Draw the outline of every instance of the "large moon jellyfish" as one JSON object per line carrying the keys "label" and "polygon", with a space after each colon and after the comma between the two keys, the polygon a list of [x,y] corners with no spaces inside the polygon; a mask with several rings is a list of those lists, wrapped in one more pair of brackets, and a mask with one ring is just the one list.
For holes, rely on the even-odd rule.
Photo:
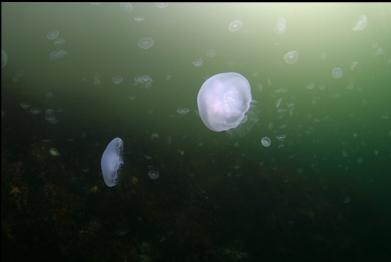
{"label": "large moon jellyfish", "polygon": [[2,69],[6,66],[8,61],[8,57],[7,53],[3,50],[1,52],[1,67]]}
{"label": "large moon jellyfish", "polygon": [[197,101],[199,114],[206,127],[213,131],[217,132],[226,131],[238,127],[246,117],[246,114],[249,109],[252,100],[251,89],[249,82],[245,77],[238,73],[230,72],[214,75],[205,81],[198,92]]}
{"label": "large moon jellyfish", "polygon": [[103,178],[105,183],[107,187],[112,187],[118,184],[119,178],[119,171],[123,163],[122,153],[123,149],[123,142],[121,138],[114,138],[107,146],[105,150],[102,155],[101,162],[101,167]]}

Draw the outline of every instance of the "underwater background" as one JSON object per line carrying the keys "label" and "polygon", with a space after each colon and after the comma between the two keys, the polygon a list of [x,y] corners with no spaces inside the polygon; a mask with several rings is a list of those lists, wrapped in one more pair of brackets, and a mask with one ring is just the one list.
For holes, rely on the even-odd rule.
{"label": "underwater background", "polygon": [[[340,261],[389,261],[391,255],[391,3],[1,3],[1,38],[2,58],[1,81],[1,181],[2,261],[38,260],[73,261]],[[198,115],[197,93],[206,79],[221,72],[238,72],[249,80],[253,101],[246,120],[238,127],[225,132],[213,132],[205,126]],[[116,137],[123,139],[123,164],[118,185],[109,189],[103,181],[100,163],[102,154],[109,142]]]}

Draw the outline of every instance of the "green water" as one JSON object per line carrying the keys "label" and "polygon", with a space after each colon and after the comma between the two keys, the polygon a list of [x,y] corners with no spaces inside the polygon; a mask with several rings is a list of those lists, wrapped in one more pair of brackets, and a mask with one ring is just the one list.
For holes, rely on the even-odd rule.
{"label": "green water", "polygon": [[[391,181],[390,177],[391,145],[391,3],[229,3],[170,3],[162,9],[154,3],[110,4],[71,3],[63,4],[1,3],[2,50],[7,54],[7,61],[1,72],[2,130],[2,248],[2,258],[9,262],[30,259],[73,261],[262,261],[310,260],[327,261],[367,261],[391,258]],[[247,121],[229,132],[212,132],[202,122],[197,112],[197,92],[206,79],[221,72],[239,72],[250,82],[254,102],[248,113]],[[119,185],[113,188],[105,187],[100,171],[100,158],[108,142],[118,136],[124,141],[124,164]],[[138,42],[145,37],[153,39],[151,48],[140,48]],[[283,59],[288,51],[296,51],[297,61],[290,63]],[[150,180],[148,170],[158,170],[159,179]],[[262,137],[271,138],[271,147],[262,146]],[[332,75],[333,68],[342,68],[342,74],[339,78]],[[139,76],[147,76],[149,83],[136,83]],[[47,39],[50,32],[59,32],[57,40]],[[62,50],[63,57],[51,58],[57,50]],[[121,83],[115,84],[112,79],[121,76]],[[51,154],[54,148],[60,155]]]}

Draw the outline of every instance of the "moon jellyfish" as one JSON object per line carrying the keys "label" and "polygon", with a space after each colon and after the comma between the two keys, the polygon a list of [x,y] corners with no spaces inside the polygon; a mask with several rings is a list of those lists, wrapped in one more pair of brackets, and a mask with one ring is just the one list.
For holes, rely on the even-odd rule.
{"label": "moon jellyfish", "polygon": [[49,151],[50,155],[55,156],[55,157],[60,156],[60,155],[59,151],[55,148],[50,148]]}
{"label": "moon jellyfish", "polygon": [[294,50],[290,51],[288,51],[288,52],[284,54],[283,58],[286,63],[289,64],[293,64],[297,62],[299,57],[299,55],[298,51]]}
{"label": "moon jellyfish", "polygon": [[342,78],[343,74],[343,69],[340,67],[334,67],[331,71],[332,78],[337,79],[338,79]]}
{"label": "moon jellyfish", "polygon": [[360,31],[364,30],[367,26],[368,22],[367,16],[365,15],[360,15],[357,20],[356,22],[352,28],[353,31]]}
{"label": "moon jellyfish", "polygon": [[62,38],[59,38],[54,41],[54,45],[58,45],[56,46],[60,45],[63,45],[67,42]]}
{"label": "moon jellyfish", "polygon": [[107,187],[112,187],[118,184],[119,178],[119,171],[123,163],[122,153],[123,151],[123,143],[122,139],[117,137],[112,140],[107,146],[105,150],[102,155],[101,162],[101,167],[103,178],[105,183]]}
{"label": "moon jellyfish", "polygon": [[155,170],[150,170],[148,173],[149,178],[153,180],[155,180],[159,178],[159,172]]}
{"label": "moon jellyfish", "polygon": [[206,51],[206,55],[208,58],[212,58],[216,57],[216,51],[213,49],[207,49]]}
{"label": "moon jellyfish", "polygon": [[238,127],[245,118],[247,111],[249,110],[252,99],[251,88],[247,79],[239,73],[231,72],[214,75],[205,81],[198,92],[197,101],[199,114],[202,121],[207,128],[216,132],[226,131]]}
{"label": "moon jellyfish", "polygon": [[197,59],[193,60],[192,64],[196,67],[201,67],[202,66],[204,61],[203,60],[202,58],[195,58]]}
{"label": "moon jellyfish", "polygon": [[170,5],[168,3],[164,2],[159,2],[155,3],[155,6],[160,9],[166,8]]}
{"label": "moon jellyfish", "polygon": [[49,55],[49,59],[52,60],[58,60],[64,58],[68,53],[68,52],[62,49],[58,50],[55,50],[50,52]]}
{"label": "moon jellyfish", "polygon": [[189,113],[190,111],[190,109],[185,107],[183,108],[179,108],[175,111],[180,115],[185,115]]}
{"label": "moon jellyfish", "polygon": [[7,53],[3,50],[1,52],[1,67],[2,69],[6,66],[8,61],[8,57]]}
{"label": "moon jellyfish", "polygon": [[142,76],[138,76],[134,78],[134,83],[132,84],[137,85],[143,85],[146,89],[147,87],[147,89],[151,87],[152,85],[153,80],[151,76],[147,75],[140,75]]}
{"label": "moon jellyfish", "polygon": [[51,30],[53,31],[49,31],[46,36],[48,40],[55,40],[59,37],[60,33],[58,30]]}
{"label": "moon jellyfish", "polygon": [[154,40],[150,37],[144,37],[140,39],[139,38],[138,44],[137,44],[139,48],[144,49],[148,49],[152,47],[153,47],[154,43]]}
{"label": "moon jellyfish", "polygon": [[122,83],[124,79],[122,76],[118,75],[114,76],[112,78],[112,83],[116,85],[118,85]]}
{"label": "moon jellyfish", "polygon": [[230,22],[228,26],[228,30],[231,32],[235,32],[239,31],[242,27],[243,26],[243,22],[239,20],[234,20]]}
{"label": "moon jellyfish", "polygon": [[266,136],[261,139],[261,144],[265,147],[267,147],[271,146],[271,139],[268,137]]}
{"label": "moon jellyfish", "polygon": [[275,26],[275,32],[278,34],[282,34],[286,32],[287,28],[287,20],[283,17],[279,17],[277,20],[277,22]]}

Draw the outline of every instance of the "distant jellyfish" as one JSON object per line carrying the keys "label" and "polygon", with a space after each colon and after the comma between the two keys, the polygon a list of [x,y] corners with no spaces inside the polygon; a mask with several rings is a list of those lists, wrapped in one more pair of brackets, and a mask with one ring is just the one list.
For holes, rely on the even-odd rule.
{"label": "distant jellyfish", "polygon": [[157,2],[156,1],[155,6],[160,9],[167,8],[169,5],[169,3],[163,2]]}
{"label": "distant jellyfish", "polygon": [[197,101],[199,114],[202,121],[206,127],[213,131],[217,132],[226,131],[238,127],[245,118],[247,112],[250,108],[252,97],[250,84],[245,77],[238,73],[232,72],[215,74],[205,81],[198,92]]}
{"label": "distant jellyfish", "polygon": [[261,144],[265,147],[270,147],[271,145],[271,139],[268,137],[266,136],[261,139]]}
{"label": "distant jellyfish", "polygon": [[140,38],[137,44],[139,48],[144,49],[150,49],[152,46],[153,48],[154,42],[153,38],[149,37],[142,37],[144,38]]}
{"label": "distant jellyfish", "polygon": [[68,52],[62,49],[58,50],[55,50],[50,52],[49,55],[49,59],[52,60],[58,60],[64,58],[67,54],[68,56]]}
{"label": "distant jellyfish", "polygon": [[367,26],[368,22],[367,16],[365,15],[360,15],[355,23],[352,28],[353,31],[360,31],[364,30]]}
{"label": "distant jellyfish", "polygon": [[208,58],[212,58],[216,57],[216,51],[213,49],[207,49],[206,51],[206,55]]}
{"label": "distant jellyfish", "polygon": [[175,111],[180,115],[185,115],[189,113],[190,111],[190,109],[185,107],[183,108],[179,108]]}
{"label": "distant jellyfish", "polygon": [[49,31],[46,36],[48,40],[55,40],[59,37],[60,33],[58,30],[51,30],[53,31]]}
{"label": "distant jellyfish", "polygon": [[7,64],[8,60],[8,56],[6,52],[2,49],[1,54],[1,68],[3,69]]}
{"label": "distant jellyfish", "polygon": [[298,51],[294,50],[290,51],[288,51],[288,52],[284,54],[283,58],[286,63],[289,64],[294,64],[298,61],[299,55]]}
{"label": "distant jellyfish", "polygon": [[123,160],[122,156],[123,150],[123,142],[121,138],[114,138],[107,146],[105,150],[102,155],[101,162],[101,168],[103,177],[105,184],[109,187],[113,187],[117,185],[119,181],[119,173],[120,169],[123,164]]}
{"label": "distant jellyfish", "polygon": [[331,74],[332,78],[337,79],[338,79],[342,78],[343,74],[343,69],[340,67],[335,67],[331,70]]}
{"label": "distant jellyfish", "polygon": [[278,34],[282,34],[286,32],[287,28],[287,20],[283,17],[279,17],[277,20],[277,22],[275,26],[275,32]]}
{"label": "distant jellyfish", "polygon": [[159,178],[159,172],[155,170],[149,170],[148,175],[150,179],[155,180]]}
{"label": "distant jellyfish", "polygon": [[55,46],[56,45],[63,45],[67,42],[62,38],[59,38],[57,39],[53,42]]}
{"label": "distant jellyfish", "polygon": [[202,66],[204,62],[202,58],[197,58],[193,60],[192,64],[196,67],[200,67]]}
{"label": "distant jellyfish", "polygon": [[242,27],[243,26],[243,22],[240,20],[236,19],[236,20],[231,21],[228,26],[228,30],[231,32],[235,32],[239,31]]}
{"label": "distant jellyfish", "polygon": [[143,22],[145,19],[146,18],[140,17],[134,17],[133,20],[138,23]]}
{"label": "distant jellyfish", "polygon": [[147,75],[140,75],[142,76],[138,76],[134,78],[134,85],[142,85],[146,88],[148,89],[149,88],[152,86],[153,80],[151,76]]}
{"label": "distant jellyfish", "polygon": [[116,85],[118,85],[122,83],[124,79],[123,76],[117,75],[115,76],[113,76],[112,79],[112,83]]}

